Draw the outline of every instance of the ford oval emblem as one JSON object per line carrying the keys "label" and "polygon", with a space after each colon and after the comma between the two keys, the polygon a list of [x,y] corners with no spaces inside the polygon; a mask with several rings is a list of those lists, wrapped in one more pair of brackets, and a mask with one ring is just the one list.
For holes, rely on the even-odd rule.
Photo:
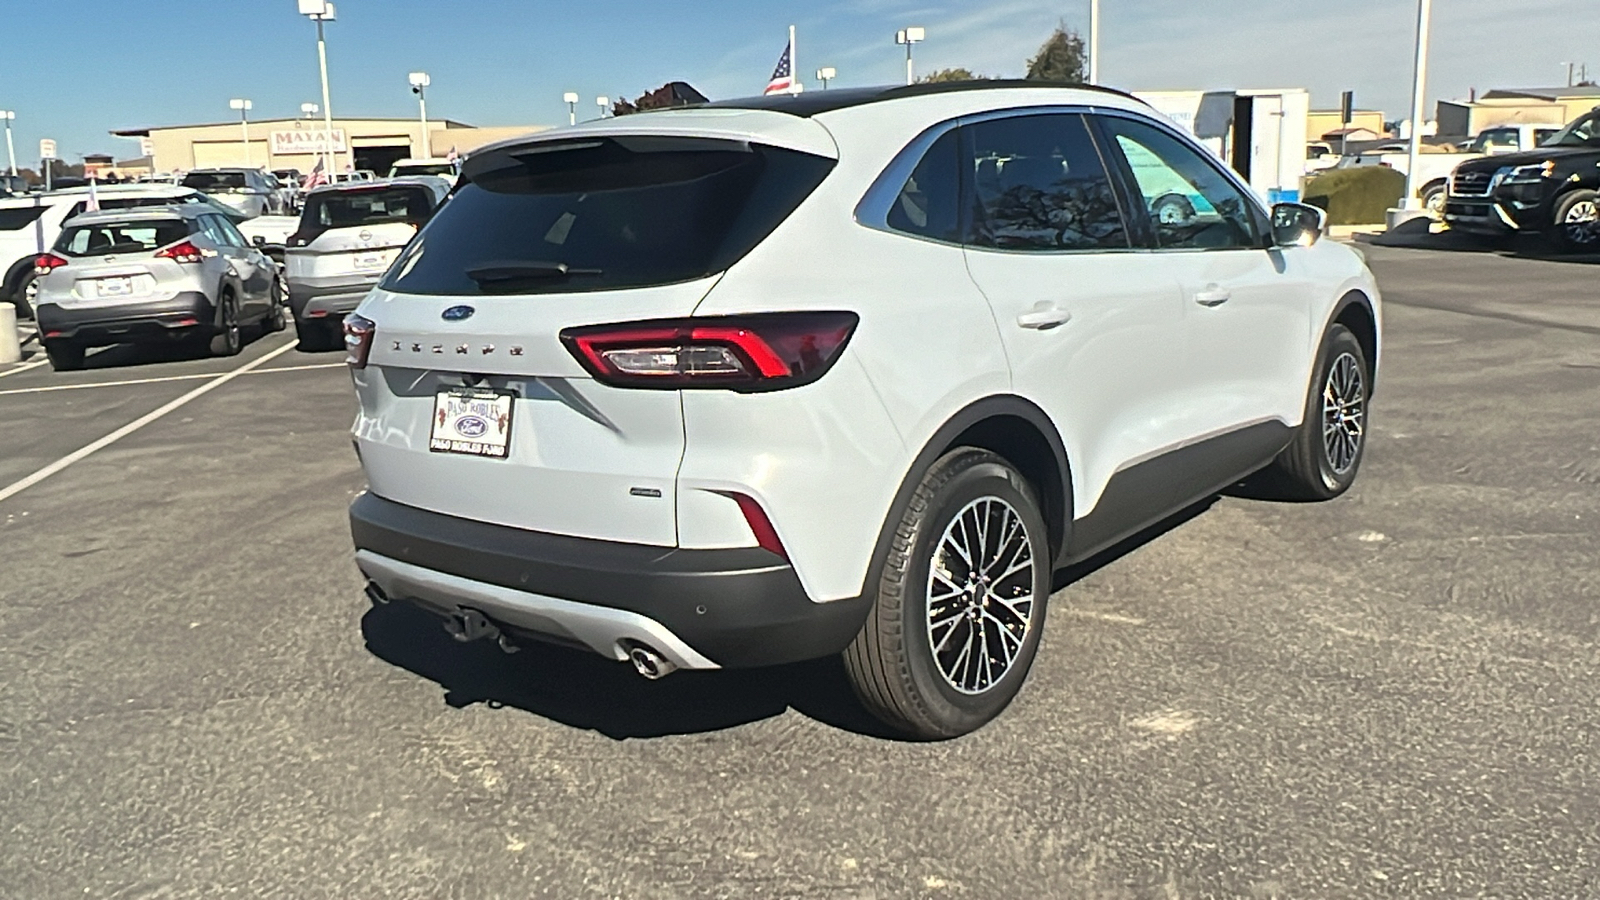
{"label": "ford oval emblem", "polygon": [[458,305],[445,309],[442,314],[442,318],[446,321],[456,322],[463,321],[471,317],[475,312],[475,308],[467,305]]}
{"label": "ford oval emblem", "polygon": [[468,415],[460,418],[454,423],[455,430],[465,437],[470,438],[480,437],[488,431],[488,422],[481,417]]}

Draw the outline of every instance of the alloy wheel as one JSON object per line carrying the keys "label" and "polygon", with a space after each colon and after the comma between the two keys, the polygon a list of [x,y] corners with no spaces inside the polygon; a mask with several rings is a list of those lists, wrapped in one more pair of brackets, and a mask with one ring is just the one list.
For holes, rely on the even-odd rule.
{"label": "alloy wheel", "polygon": [[1364,435],[1366,392],[1361,365],[1353,354],[1346,352],[1340,354],[1330,367],[1323,393],[1323,443],[1327,461],[1335,475],[1343,476],[1353,468],[1359,457]]}
{"label": "alloy wheel", "polygon": [[1586,200],[1572,205],[1567,211],[1562,224],[1568,239],[1576,244],[1591,244],[1600,239],[1600,204],[1593,200]]}
{"label": "alloy wheel", "polygon": [[950,687],[963,694],[974,695],[988,691],[1010,671],[1034,626],[1035,556],[1027,529],[1018,511],[1002,498],[987,496],[968,503],[944,529],[931,559],[926,594],[928,639],[938,671]]}

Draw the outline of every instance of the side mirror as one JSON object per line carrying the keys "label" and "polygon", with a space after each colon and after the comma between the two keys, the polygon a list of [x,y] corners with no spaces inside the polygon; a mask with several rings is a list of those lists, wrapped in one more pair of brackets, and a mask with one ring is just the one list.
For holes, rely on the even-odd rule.
{"label": "side mirror", "polygon": [[252,244],[259,249],[265,249],[269,243],[264,235],[254,235],[252,238]]}
{"label": "side mirror", "polygon": [[1327,234],[1327,215],[1325,211],[1317,207],[1296,203],[1280,203],[1272,207],[1272,225],[1274,245],[1280,247],[1313,245]]}

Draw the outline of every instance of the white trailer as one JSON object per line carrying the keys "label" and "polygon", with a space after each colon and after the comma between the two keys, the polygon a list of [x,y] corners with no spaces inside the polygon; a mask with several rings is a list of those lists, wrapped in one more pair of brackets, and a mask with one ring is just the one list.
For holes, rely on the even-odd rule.
{"label": "white trailer", "polygon": [[1309,92],[1303,89],[1252,89],[1220,92],[1190,91],[1134,92],[1137,96],[1192,134],[1248,181],[1261,197],[1269,203],[1298,201],[1306,162],[1307,142],[1306,136],[1310,105]]}

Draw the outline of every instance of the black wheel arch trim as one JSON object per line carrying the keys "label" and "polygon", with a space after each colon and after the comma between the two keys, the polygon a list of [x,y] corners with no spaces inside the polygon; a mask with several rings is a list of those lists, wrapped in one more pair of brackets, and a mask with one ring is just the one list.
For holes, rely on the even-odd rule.
{"label": "black wheel arch trim", "polygon": [[[1362,334],[1356,333],[1357,339],[1368,353],[1368,387],[1369,397],[1375,394],[1378,382],[1379,362],[1381,351],[1381,325],[1370,298],[1362,290],[1350,290],[1338,301],[1324,323],[1317,344],[1317,352],[1313,359],[1313,363],[1320,359],[1321,349],[1333,325],[1339,323],[1352,307],[1360,307],[1371,326],[1370,347]],[[1307,389],[1313,390],[1317,374],[1314,364]]]}
{"label": "black wheel arch trim", "polygon": [[6,271],[4,278],[0,282],[0,293],[4,299],[14,301],[21,298],[16,296],[25,272],[32,267],[32,261],[38,254],[30,254],[15,261]]}
{"label": "black wheel arch trim", "polygon": [[1064,557],[1072,528],[1073,502],[1070,462],[1058,430],[1047,414],[1033,402],[1016,395],[991,395],[968,404],[952,416],[932,434],[912,461],[886,515],[871,562],[864,594],[872,593],[872,578],[882,571],[899,521],[898,511],[904,508],[926,472],[938,458],[958,444],[960,437],[986,421],[1006,418],[1019,419],[1031,426],[1049,447],[1054,459],[1059,488],[1052,492],[1049,485],[1037,485],[1051,539],[1052,564]]}

